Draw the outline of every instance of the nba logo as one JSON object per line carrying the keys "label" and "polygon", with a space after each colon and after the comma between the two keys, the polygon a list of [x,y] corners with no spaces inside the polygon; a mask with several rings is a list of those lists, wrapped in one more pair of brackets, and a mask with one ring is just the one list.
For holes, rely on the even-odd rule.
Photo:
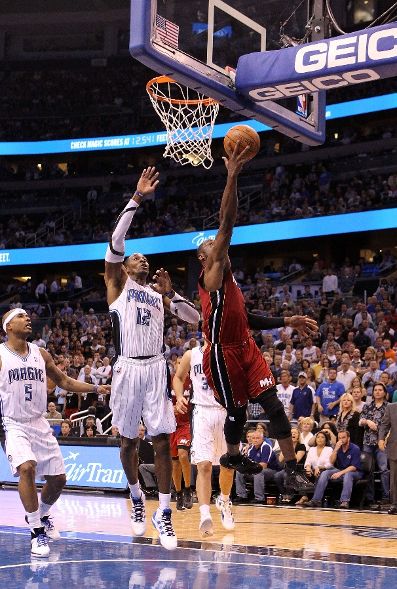
{"label": "nba logo", "polygon": [[304,95],[299,95],[297,98],[297,109],[296,113],[300,116],[306,118],[308,117],[308,97],[305,93]]}

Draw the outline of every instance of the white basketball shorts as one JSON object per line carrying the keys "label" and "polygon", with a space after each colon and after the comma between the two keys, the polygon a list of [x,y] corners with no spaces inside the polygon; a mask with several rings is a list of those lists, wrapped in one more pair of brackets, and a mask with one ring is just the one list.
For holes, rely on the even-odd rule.
{"label": "white basketball shorts", "polygon": [[117,426],[121,435],[134,440],[138,435],[139,422],[143,419],[148,435],[153,436],[161,434],[169,434],[175,431],[176,425],[172,402],[168,393],[168,384],[166,360],[163,355],[159,355],[146,360],[132,359],[120,356],[113,367],[112,388],[110,402],[110,407],[113,413],[111,424]]}
{"label": "white basketball shorts", "polygon": [[48,421],[43,417],[39,417],[23,423],[7,421],[5,425],[6,435],[6,454],[14,476],[18,476],[17,469],[22,463],[33,460],[36,464],[36,474],[38,477],[53,476],[65,473],[64,463],[61,451],[57,440],[53,434]]}
{"label": "white basketball shorts", "polygon": [[227,452],[227,448],[224,433],[224,425],[227,412],[223,407],[208,407],[199,405],[195,405],[192,414],[192,434],[191,457],[191,463],[196,464],[206,461],[210,462],[214,465],[219,465],[219,460],[220,456]]}

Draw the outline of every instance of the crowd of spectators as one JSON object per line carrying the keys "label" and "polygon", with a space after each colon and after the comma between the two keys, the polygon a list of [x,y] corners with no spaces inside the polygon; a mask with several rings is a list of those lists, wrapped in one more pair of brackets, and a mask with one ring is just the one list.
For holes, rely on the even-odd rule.
{"label": "crowd of spectators", "polygon": [[[397,177],[396,173],[380,174],[359,174],[348,180],[337,180],[324,164],[299,167],[281,166],[267,170],[258,179],[258,184],[262,183],[262,192],[249,207],[240,207],[237,225],[244,225],[292,219],[297,219],[364,211],[397,206]],[[113,219],[132,194],[129,188],[108,192],[92,187],[75,197],[62,195],[62,205],[75,208],[75,213],[60,226],[56,225],[54,211],[45,215],[41,212],[18,215],[2,215],[0,226],[0,249],[25,247],[28,239],[29,246],[62,245],[80,243],[108,241],[111,227],[108,219]],[[189,181],[184,177],[179,178],[169,175],[160,186],[153,200],[146,201],[138,210],[138,222],[129,229],[128,238],[136,238],[203,230],[206,219],[218,211],[222,188],[215,195],[204,187],[200,190],[200,180],[195,177]],[[24,206],[29,208],[29,202],[34,203],[36,196],[34,192],[30,199],[24,198]],[[214,177],[214,185],[219,179]]]}

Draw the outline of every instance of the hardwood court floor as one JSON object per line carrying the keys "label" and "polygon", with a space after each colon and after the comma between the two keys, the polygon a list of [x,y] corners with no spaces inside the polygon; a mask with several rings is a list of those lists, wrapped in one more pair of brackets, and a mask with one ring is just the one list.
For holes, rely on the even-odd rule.
{"label": "hardwood court floor", "polygon": [[[368,512],[328,510],[313,510],[298,508],[247,506],[234,506],[236,528],[232,533],[224,530],[215,506],[211,506],[215,535],[203,541],[198,531],[199,514],[198,505],[194,505],[192,510],[177,512],[172,504],[174,525],[179,541],[199,543],[201,548],[210,547],[216,550],[216,545],[232,545],[242,547],[260,547],[271,550],[301,551],[302,555],[321,554],[326,559],[327,554],[351,555],[397,559],[397,516]],[[130,503],[126,496],[64,492],[53,511],[57,527],[66,534],[75,532],[131,536],[129,517]],[[0,490],[0,526],[24,527],[24,512],[16,490]],[[150,518],[157,505],[157,501],[147,501],[148,522],[147,538],[156,541],[157,535],[150,524]]]}

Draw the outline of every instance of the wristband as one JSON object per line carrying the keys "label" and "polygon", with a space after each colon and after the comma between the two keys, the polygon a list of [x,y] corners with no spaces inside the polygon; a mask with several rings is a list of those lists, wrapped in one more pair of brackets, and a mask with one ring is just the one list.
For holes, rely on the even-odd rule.
{"label": "wristband", "polygon": [[171,289],[173,290],[164,293],[164,296],[168,297],[171,300],[175,297],[176,293],[175,294],[175,290]]}
{"label": "wristband", "polygon": [[135,191],[134,194],[134,196],[139,196],[137,197],[143,198],[144,196],[144,194],[139,191]]}

